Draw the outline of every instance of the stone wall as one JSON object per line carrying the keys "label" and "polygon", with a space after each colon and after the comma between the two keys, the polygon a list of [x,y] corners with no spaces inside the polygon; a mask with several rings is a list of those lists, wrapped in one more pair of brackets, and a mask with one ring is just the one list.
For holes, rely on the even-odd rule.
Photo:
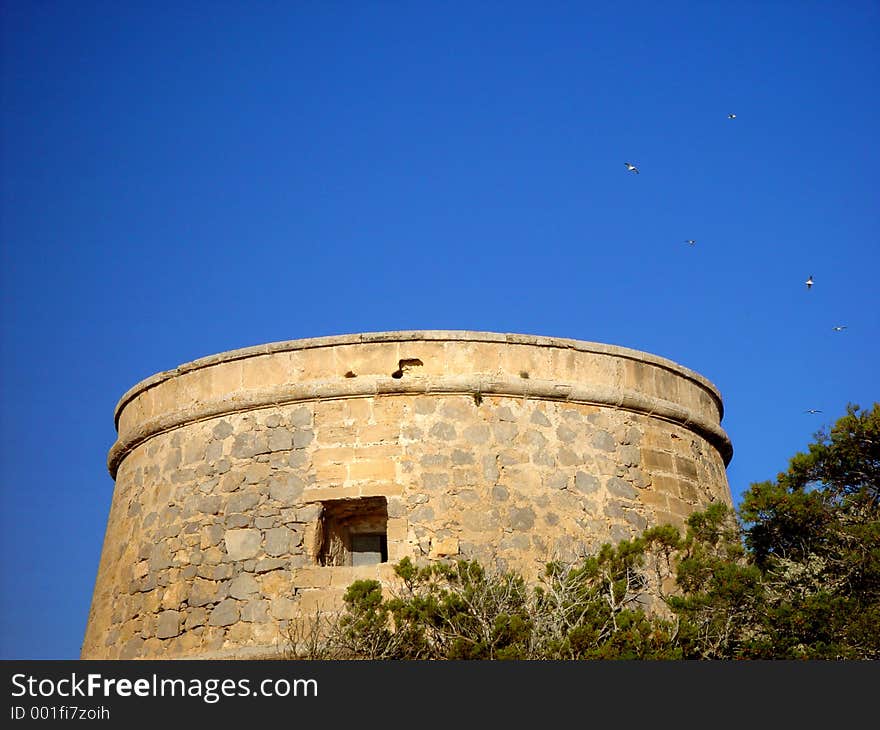
{"label": "stone wall", "polygon": [[[301,340],[230,352],[193,362],[140,383],[122,397],[115,413],[119,437],[107,460],[116,483],[82,654],[83,658],[237,657],[273,654],[285,647],[291,623],[339,605],[344,588],[357,578],[392,579],[392,564],[405,556],[426,560],[467,557],[534,576],[548,559],[570,559],[603,543],[633,536],[652,523],[682,523],[690,513],[715,501],[732,503],[724,469],[732,450],[720,424],[722,409],[719,392],[706,379],[668,360],[618,347],[560,339],[472,332],[399,332]],[[385,524],[386,562],[370,565],[339,565],[327,556],[328,535],[340,524],[378,506],[365,525]]]}

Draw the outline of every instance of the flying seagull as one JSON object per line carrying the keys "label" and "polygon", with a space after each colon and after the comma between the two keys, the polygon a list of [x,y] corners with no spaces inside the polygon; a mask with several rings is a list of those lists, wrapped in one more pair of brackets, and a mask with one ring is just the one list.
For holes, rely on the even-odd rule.
{"label": "flying seagull", "polygon": [[639,171],[637,167],[628,162],[624,162],[625,165],[628,170],[635,173],[635,174],[639,174]]}
{"label": "flying seagull", "polygon": [[837,325],[839,326],[834,326],[833,329],[834,331],[839,332],[844,330],[848,327],[845,325]]}
{"label": "flying seagull", "polygon": [[690,239],[683,241],[687,244],[691,246],[695,245],[696,241],[697,240],[691,239]]}
{"label": "flying seagull", "polygon": [[809,414],[823,413],[821,412],[823,411],[816,409],[808,409],[804,411],[804,413]]}
{"label": "flying seagull", "polygon": [[807,287],[808,291],[811,288],[814,283],[814,281],[812,277],[812,275],[810,275],[808,279],[807,279],[805,283]]}
{"label": "flying seagull", "polygon": [[730,119],[734,119],[736,118],[736,114],[734,113],[730,113],[727,118]]}

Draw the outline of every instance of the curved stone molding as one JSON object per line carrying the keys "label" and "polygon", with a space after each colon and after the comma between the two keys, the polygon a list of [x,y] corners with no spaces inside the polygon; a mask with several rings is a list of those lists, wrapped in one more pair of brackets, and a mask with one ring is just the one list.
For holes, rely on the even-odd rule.
{"label": "curved stone molding", "polygon": [[418,561],[470,558],[518,570],[532,579],[547,560],[565,560],[634,535],[653,523],[683,525],[691,513],[717,501],[732,504],[725,468],[733,451],[721,424],[723,409],[719,390],[704,377],[669,360],[622,347],[549,337],[462,331],[406,331],[326,337],[268,344],[208,356],[145,379],[122,396],[114,412],[118,436],[107,457],[115,487],[82,653],[82,658],[249,658],[282,656],[291,635],[319,613],[337,610],[346,586],[361,578],[394,581],[393,564],[406,556]]}
{"label": "curved stone molding", "polygon": [[[133,448],[154,435],[185,424],[230,413],[302,401],[412,393],[478,393],[558,400],[613,407],[644,413],[692,427],[716,446],[727,464],[732,457],[732,443],[718,424],[724,412],[718,389],[701,375],[664,358],[622,347],[550,337],[459,331],[405,331],[303,339],[235,350],[191,362],[141,381],[122,396],[114,412],[119,435],[108,456],[108,468],[114,479],[121,459]],[[419,371],[398,380],[391,377],[394,356],[399,355],[401,343],[409,345],[440,343],[452,347],[465,343],[512,345],[559,350],[647,366],[668,373],[706,394],[703,400],[664,397],[645,392],[645,382],[641,390],[621,386],[622,374],[593,372],[590,382],[568,380],[559,370],[549,379],[541,380],[506,371],[498,364],[494,373],[466,372],[426,376]],[[359,375],[348,380],[341,371],[333,378],[297,379],[297,373],[288,372],[284,382],[269,388],[262,387],[258,377],[249,388],[227,379],[224,383],[235,390],[205,388],[212,368],[242,361],[270,358],[274,355],[376,344],[384,344],[385,374]],[[123,420],[123,412],[130,407],[143,414],[136,401],[147,400],[152,390],[173,390],[165,411],[136,423]],[[197,393],[187,398],[170,386],[176,378],[191,377],[201,371],[202,382]]]}
{"label": "curved stone molding", "polygon": [[601,385],[497,378],[489,379],[471,376],[442,376],[434,378],[413,378],[400,383],[376,377],[359,378],[357,382],[337,381],[316,381],[300,385],[280,386],[273,389],[253,389],[234,399],[221,397],[199,402],[190,408],[174,411],[141,424],[129,431],[112,446],[108,459],[108,469],[115,479],[119,464],[128,452],[153,436],[194,422],[239,412],[316,400],[328,400],[386,395],[425,394],[477,394],[564,401],[578,404],[607,406],[664,419],[692,429],[717,447],[727,465],[732,457],[732,446],[725,432],[703,414],[689,410],[671,401],[644,395],[634,390]]}

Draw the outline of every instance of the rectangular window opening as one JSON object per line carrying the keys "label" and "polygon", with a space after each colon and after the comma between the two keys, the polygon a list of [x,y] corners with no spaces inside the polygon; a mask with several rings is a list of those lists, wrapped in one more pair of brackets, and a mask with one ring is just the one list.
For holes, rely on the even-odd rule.
{"label": "rectangular window opening", "polygon": [[329,500],[321,503],[322,509],[319,526],[319,539],[315,542],[318,548],[316,563],[324,566],[355,566],[380,564],[388,561],[387,532],[387,500],[383,497],[365,497],[351,499]]}

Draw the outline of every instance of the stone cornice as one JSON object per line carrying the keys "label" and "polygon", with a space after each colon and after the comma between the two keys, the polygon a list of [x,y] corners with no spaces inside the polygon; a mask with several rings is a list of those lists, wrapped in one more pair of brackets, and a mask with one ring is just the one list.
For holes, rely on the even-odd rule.
{"label": "stone cornice", "polygon": [[[729,438],[720,426],[674,402],[646,395],[635,390],[590,383],[526,379],[507,376],[463,375],[429,376],[414,375],[399,379],[384,376],[367,376],[350,379],[316,380],[264,389],[254,389],[200,402],[194,407],[167,413],[140,424],[130,432],[120,436],[108,454],[108,469],[114,478],[121,462],[130,451],[154,436],[194,422],[250,410],[314,401],[400,395],[468,395],[500,396],[527,399],[561,401],[578,404],[605,406],[641,414],[680,425],[697,433],[717,448],[726,465],[732,457],[732,448]],[[267,354],[261,349],[250,354]]]}
{"label": "stone cornice", "polygon": [[165,381],[184,374],[223,363],[277,353],[348,345],[401,342],[474,342],[523,345],[570,350],[605,355],[655,365],[697,384],[708,392],[716,403],[720,416],[723,417],[723,402],[718,388],[704,376],[673,361],[656,355],[620,346],[563,338],[522,334],[456,330],[403,331],[374,332],[309,338],[271,343],[227,351],[194,360],[167,371],[160,372],[137,383],[120,398],[113,413],[117,425],[122,409],[140,393]]}

